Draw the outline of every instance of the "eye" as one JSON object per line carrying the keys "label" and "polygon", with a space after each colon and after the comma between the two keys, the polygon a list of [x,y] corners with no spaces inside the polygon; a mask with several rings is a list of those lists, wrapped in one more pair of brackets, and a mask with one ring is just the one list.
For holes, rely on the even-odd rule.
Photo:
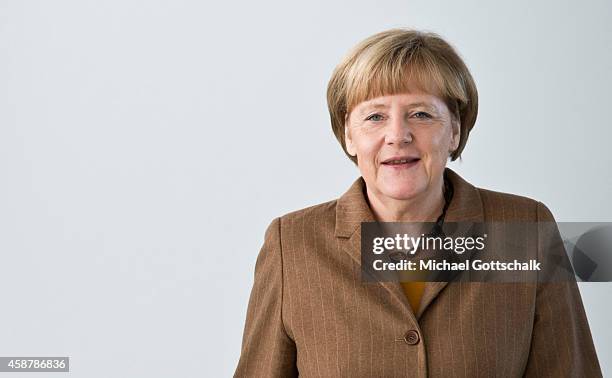
{"label": "eye", "polygon": [[422,111],[418,111],[420,112],[416,112],[413,116],[417,118],[424,119],[431,119],[432,117],[429,113]]}
{"label": "eye", "polygon": [[377,122],[382,121],[384,117],[380,114],[379,113],[375,113],[373,114],[372,114],[365,118],[367,119],[365,120]]}

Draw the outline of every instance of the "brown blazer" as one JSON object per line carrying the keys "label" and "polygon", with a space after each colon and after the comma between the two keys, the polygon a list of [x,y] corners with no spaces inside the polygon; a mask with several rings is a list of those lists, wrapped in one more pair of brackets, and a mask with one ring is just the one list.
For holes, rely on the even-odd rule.
{"label": "brown blazer", "polygon": [[[364,181],[360,177],[340,199],[297,211],[275,219],[267,229],[264,244],[256,261],[254,282],[249,301],[240,357],[234,377],[446,377],[450,376],[469,377],[602,377],[577,284],[573,283],[536,284],[436,282],[426,284],[419,311],[414,315],[399,282],[367,283],[360,280],[360,222],[375,220],[364,196]],[[446,221],[523,221],[554,220],[551,213],[542,203],[523,197],[476,188],[448,168],[446,172],[454,187],[454,195],[447,211]]]}

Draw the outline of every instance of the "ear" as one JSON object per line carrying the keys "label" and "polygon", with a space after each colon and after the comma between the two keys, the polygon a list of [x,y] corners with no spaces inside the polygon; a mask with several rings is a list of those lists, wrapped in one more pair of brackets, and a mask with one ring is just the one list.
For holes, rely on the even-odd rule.
{"label": "ear", "polygon": [[345,118],[344,128],[345,136],[345,144],[347,152],[352,156],[356,156],[356,152],[354,144],[351,135],[348,119],[348,114]]}
{"label": "ear", "polygon": [[451,123],[452,130],[450,152],[451,153],[458,149],[460,141],[461,130],[460,127],[460,122],[454,119]]}

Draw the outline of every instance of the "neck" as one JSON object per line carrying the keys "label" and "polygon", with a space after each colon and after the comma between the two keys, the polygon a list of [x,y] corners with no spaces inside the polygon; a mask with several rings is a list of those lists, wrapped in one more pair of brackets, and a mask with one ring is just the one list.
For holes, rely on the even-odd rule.
{"label": "neck", "polygon": [[378,221],[385,222],[435,222],[443,210],[445,202],[443,191],[443,180],[441,179],[435,187],[414,198],[399,200],[378,195],[367,189],[367,195],[373,214]]}

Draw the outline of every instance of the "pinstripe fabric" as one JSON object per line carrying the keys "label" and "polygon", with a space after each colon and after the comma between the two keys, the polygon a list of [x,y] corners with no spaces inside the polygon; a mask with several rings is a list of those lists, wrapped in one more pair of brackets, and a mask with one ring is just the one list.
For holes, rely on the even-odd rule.
{"label": "pinstripe fabric", "polygon": [[[551,284],[427,283],[416,316],[412,311],[399,283],[363,283],[360,278],[360,222],[374,220],[364,196],[364,182],[360,177],[343,196],[338,199],[291,213],[275,219],[267,229],[264,244],[257,258],[254,282],[249,302],[240,358],[234,377],[247,377],[456,377],[600,377],[601,373],[579,292],[576,283]],[[552,214],[541,203],[522,197],[475,188],[448,168],[447,173],[456,190],[447,213],[447,221],[518,221],[553,220]],[[408,331],[416,331],[419,340],[405,338]]]}

